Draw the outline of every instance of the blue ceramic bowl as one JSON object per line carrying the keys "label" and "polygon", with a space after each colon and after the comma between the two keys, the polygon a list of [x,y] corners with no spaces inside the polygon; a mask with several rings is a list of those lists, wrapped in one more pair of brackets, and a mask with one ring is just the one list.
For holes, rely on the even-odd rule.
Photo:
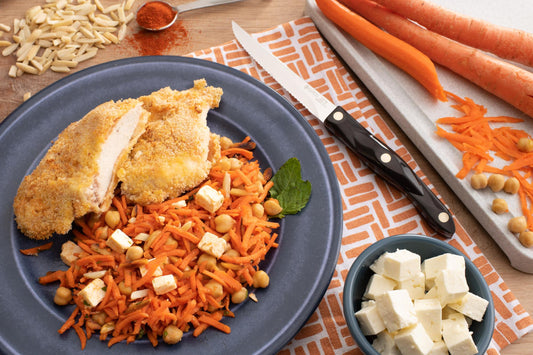
{"label": "blue ceramic bowl", "polygon": [[[451,253],[464,256],[460,251],[448,244],[437,239],[425,236],[415,235],[396,235],[381,240],[373,244],[361,253],[351,267],[346,278],[343,295],[343,310],[346,321],[351,334],[363,352],[368,355],[380,355],[371,345],[372,337],[366,337],[362,332],[354,315],[361,307],[362,297],[373,271],[369,267],[377,258],[385,252],[393,252],[399,249],[406,249],[420,255],[422,260],[445,253]],[[474,321],[469,329],[473,332],[473,338],[480,354],[484,354],[490,343],[494,328],[495,312],[490,290],[478,268],[465,256],[466,277],[471,292],[489,301],[482,323]]]}

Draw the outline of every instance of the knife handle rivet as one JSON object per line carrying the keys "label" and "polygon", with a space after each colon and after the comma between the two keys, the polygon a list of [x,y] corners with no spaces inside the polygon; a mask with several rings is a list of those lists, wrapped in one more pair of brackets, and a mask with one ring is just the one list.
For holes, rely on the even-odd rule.
{"label": "knife handle rivet", "polygon": [[343,119],[344,117],[343,113],[341,112],[336,112],[333,114],[333,118],[337,121],[339,121]]}
{"label": "knife handle rivet", "polygon": [[388,153],[384,153],[380,156],[380,160],[384,163],[387,163],[391,162],[392,158],[390,154]]}
{"label": "knife handle rivet", "polygon": [[444,223],[448,222],[450,218],[449,214],[445,212],[441,212],[440,214],[439,212],[438,218],[440,222]]}

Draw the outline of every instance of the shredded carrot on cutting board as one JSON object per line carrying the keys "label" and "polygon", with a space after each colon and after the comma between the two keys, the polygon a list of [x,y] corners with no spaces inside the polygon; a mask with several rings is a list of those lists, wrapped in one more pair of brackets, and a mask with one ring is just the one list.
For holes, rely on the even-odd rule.
{"label": "shredded carrot on cutting board", "polygon": [[533,67],[533,34],[520,30],[496,25],[489,22],[449,10],[425,0],[374,0],[374,1],[395,12],[418,23],[428,29],[444,36],[462,43],[497,55],[502,58],[512,60]]}
{"label": "shredded carrot on cutting board", "polygon": [[[451,93],[446,93],[456,104],[451,106],[464,115],[457,117],[444,117],[437,120],[437,135],[448,140],[455,148],[462,152],[462,169],[455,175],[460,179],[464,179],[471,173],[500,174],[508,178],[516,177],[520,184],[518,192],[520,199],[520,207],[523,214],[527,219],[528,229],[533,229],[533,184],[529,181],[533,173],[533,152],[522,151],[518,147],[518,143],[521,138],[531,138],[529,134],[523,130],[505,126],[492,127],[490,123],[518,123],[523,121],[522,119],[505,116],[488,117],[486,108],[477,104],[469,98],[461,98]],[[452,131],[445,130],[442,125],[449,125]],[[499,164],[495,165],[496,157]]]}
{"label": "shredded carrot on cutting board", "polygon": [[[270,170],[262,172],[258,162],[253,160],[253,151],[236,146],[222,151],[223,158],[213,167],[207,180],[196,188],[182,196],[162,203],[145,206],[133,205],[120,196],[114,197],[113,208],[121,217],[115,230],[106,225],[104,214],[97,218],[90,216],[76,222],[75,240],[79,249],[68,270],[51,272],[39,279],[41,284],[56,282],[71,290],[75,309],[58,332],[63,333],[71,328],[79,335],[82,349],[95,331],[110,346],[124,340],[129,343],[145,335],[155,347],[168,333],[169,326],[177,327],[183,333],[193,329],[194,337],[211,327],[230,334],[231,328],[222,322],[223,315],[233,317],[230,306],[235,301],[232,295],[252,287],[255,273],[259,270],[259,264],[270,250],[278,246],[276,229],[280,224],[268,220],[268,214],[255,212],[254,204],[261,204],[272,184]],[[197,199],[198,190],[208,185],[223,196],[221,207],[215,212],[208,212]],[[120,230],[132,240],[133,246],[126,251],[110,247],[107,243],[116,230]],[[218,242],[223,241],[221,256],[206,244],[200,246],[205,234],[211,234]],[[92,298],[84,294],[97,278],[101,281],[98,287],[91,295],[100,294],[95,304],[91,304]],[[224,229],[217,223],[215,217],[224,215],[229,223]],[[142,247],[138,256],[130,258],[134,246]],[[156,280],[165,280],[161,288]]]}
{"label": "shredded carrot on cutting board", "polygon": [[341,0],[346,6],[376,25],[381,27],[390,34],[408,43],[429,57],[435,62],[447,68],[512,105],[533,118],[533,73],[507,62],[485,53],[478,49],[461,44],[424,28],[404,17],[370,0]]}

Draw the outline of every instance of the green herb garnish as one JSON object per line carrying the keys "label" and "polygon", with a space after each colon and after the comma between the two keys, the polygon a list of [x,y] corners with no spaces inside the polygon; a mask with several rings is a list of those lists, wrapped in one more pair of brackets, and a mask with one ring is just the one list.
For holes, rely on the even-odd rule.
{"label": "green herb garnish", "polygon": [[303,181],[301,175],[301,166],[299,160],[293,157],[288,160],[284,163],[272,178],[274,185],[270,190],[270,196],[278,200],[283,210],[277,217],[282,218],[287,215],[291,214],[295,214],[302,210],[306,206],[311,194],[311,183],[308,181]]}

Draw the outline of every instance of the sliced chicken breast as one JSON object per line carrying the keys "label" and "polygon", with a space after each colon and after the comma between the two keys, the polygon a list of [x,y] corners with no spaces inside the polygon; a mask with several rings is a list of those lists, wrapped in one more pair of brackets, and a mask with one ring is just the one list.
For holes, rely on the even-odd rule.
{"label": "sliced chicken breast", "polygon": [[146,110],[150,112],[150,116],[145,133],[141,136],[131,152],[128,159],[118,172],[122,194],[132,201],[142,205],[162,202],[167,199],[176,197],[193,188],[205,180],[214,162],[220,158],[219,136],[211,133],[207,125],[206,117],[209,110],[218,107],[223,91],[219,88],[207,86],[206,81],[202,79],[194,81],[194,87],[188,90],[180,91],[164,88],[147,96],[139,98]]}
{"label": "sliced chicken breast", "polygon": [[30,238],[39,239],[47,239],[55,233],[64,234],[71,230],[73,220],[90,212],[99,213],[108,209],[111,204],[118,181],[116,174],[117,169],[127,157],[134,144],[143,132],[149,115],[138,100],[129,99],[117,102],[111,101],[99,105],[80,120],[69,125],[60,135],[33,172],[23,179],[14,201],[14,213],[19,229]]}

